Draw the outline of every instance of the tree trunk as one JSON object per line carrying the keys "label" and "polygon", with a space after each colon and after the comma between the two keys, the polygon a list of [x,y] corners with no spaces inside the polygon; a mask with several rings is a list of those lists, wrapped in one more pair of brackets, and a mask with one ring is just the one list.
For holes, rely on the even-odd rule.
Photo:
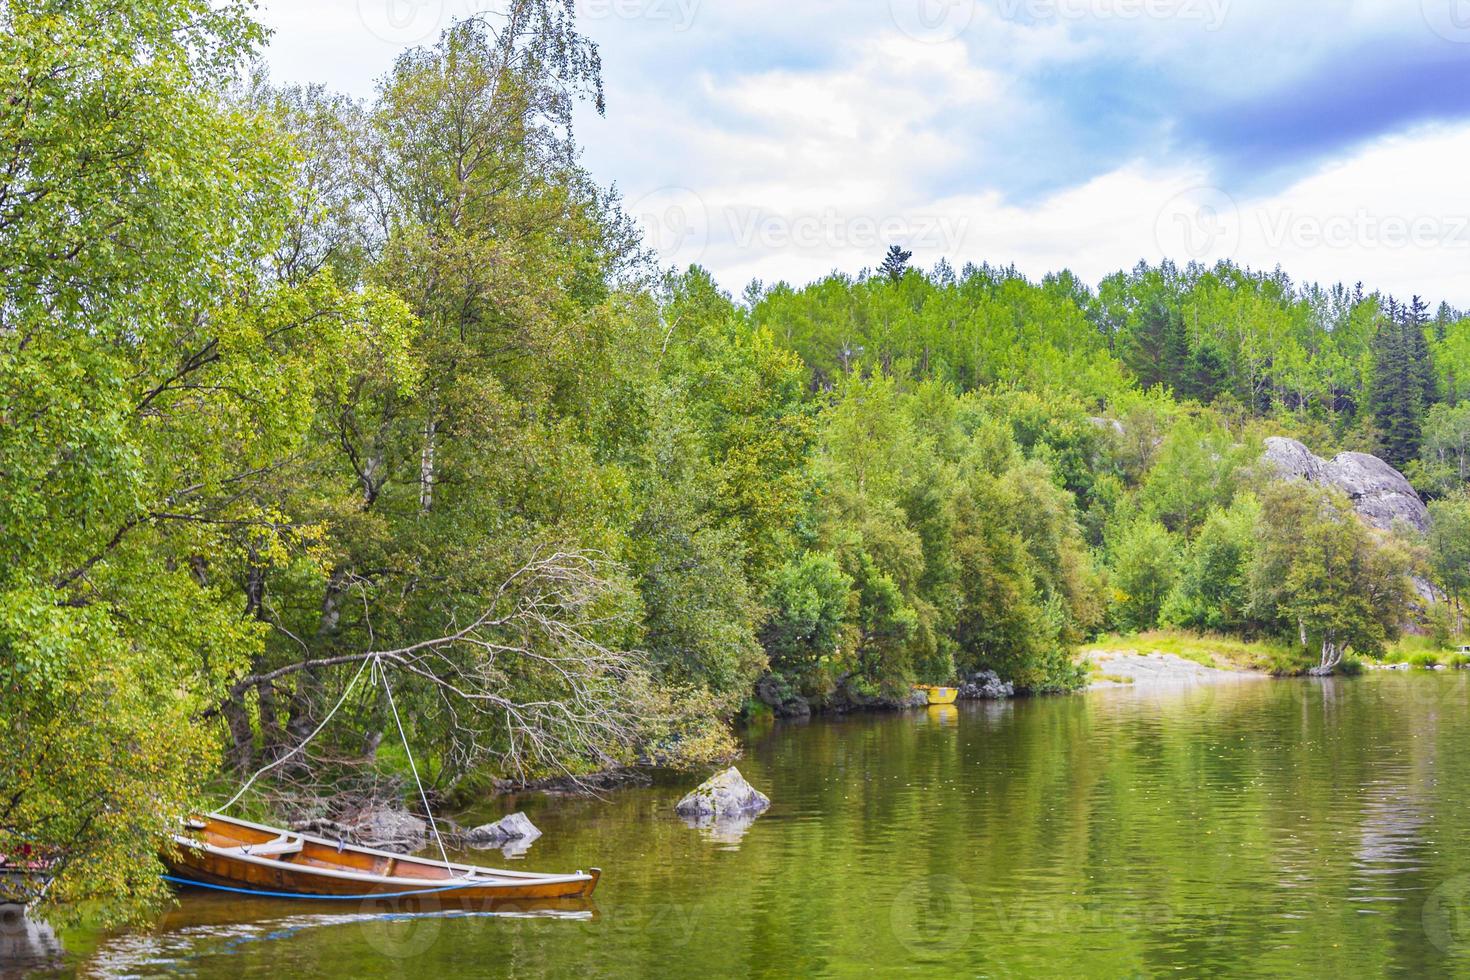
{"label": "tree trunk", "polygon": [[251,771],[255,765],[254,742],[254,733],[242,698],[232,697],[224,703],[222,710],[230,735],[230,745],[226,755],[227,766],[238,772]]}
{"label": "tree trunk", "polygon": [[421,488],[420,499],[421,509],[426,512],[432,509],[437,426],[437,420],[431,416],[425,426],[424,441],[421,462]]}
{"label": "tree trunk", "polygon": [[[307,669],[297,676],[295,690],[291,698],[287,731],[297,745],[309,736],[314,726],[313,715],[314,704],[320,687],[320,675],[315,669]],[[319,641],[324,640],[336,630],[340,617],[340,603],[347,576],[345,569],[338,569],[333,571],[324,594],[321,616],[316,636]]]}

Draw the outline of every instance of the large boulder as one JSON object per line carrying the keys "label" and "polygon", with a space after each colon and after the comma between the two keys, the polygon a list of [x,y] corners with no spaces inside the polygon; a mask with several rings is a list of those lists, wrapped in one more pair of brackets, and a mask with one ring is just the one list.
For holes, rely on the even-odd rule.
{"label": "large boulder", "polygon": [[464,834],[466,842],[474,846],[500,846],[508,842],[517,841],[530,842],[541,836],[541,832],[523,812],[515,812],[498,821],[473,828]]}
{"label": "large boulder", "polygon": [[399,853],[411,853],[422,849],[428,842],[428,826],[425,821],[407,811],[380,807],[372,807],[362,811],[343,823],[354,839],[362,845]]}
{"label": "large boulder", "polygon": [[1426,531],[1429,525],[1428,511],[1423,501],[1405,477],[1386,462],[1372,455],[1352,452],[1341,454],[1330,461],[1320,459],[1297,440],[1272,436],[1265,441],[1265,458],[1283,477],[1304,479],[1316,485],[1334,487],[1347,495],[1363,521],[1381,530],[1388,530],[1400,522],[1421,532]]}
{"label": "large boulder", "polygon": [[966,700],[1003,700],[1013,697],[1015,693],[1014,687],[1011,683],[1003,681],[994,671],[987,670],[970,675],[959,687],[959,698]]}
{"label": "large boulder", "polygon": [[712,777],[681,800],[675,807],[675,812],[684,817],[726,819],[759,814],[771,805],[769,798],[755,789],[747,782],[736,768],[732,767]]}
{"label": "large boulder", "polygon": [[477,849],[499,848],[506,857],[515,858],[524,856],[542,833],[523,812],[515,812],[497,821],[479,826],[464,832],[461,838],[466,845]]}

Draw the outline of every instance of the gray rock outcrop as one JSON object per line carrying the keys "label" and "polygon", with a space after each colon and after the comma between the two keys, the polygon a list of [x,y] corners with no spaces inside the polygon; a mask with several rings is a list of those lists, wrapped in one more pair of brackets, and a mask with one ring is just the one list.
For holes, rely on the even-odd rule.
{"label": "gray rock outcrop", "polygon": [[963,700],[1002,700],[1012,698],[1015,693],[1014,687],[1011,683],[1003,681],[994,671],[987,670],[970,675],[959,687],[959,698]]}
{"label": "gray rock outcrop", "polygon": [[370,808],[360,812],[349,821],[344,821],[345,827],[356,841],[362,845],[399,853],[412,853],[425,847],[428,842],[428,826],[425,821],[406,811],[386,808]]}
{"label": "gray rock outcrop", "polygon": [[684,817],[726,819],[757,815],[770,806],[770,799],[755,789],[747,782],[736,768],[732,767],[712,777],[681,800],[675,807],[675,812]]}
{"label": "gray rock outcrop", "polygon": [[787,684],[773,674],[767,674],[758,681],[755,688],[756,698],[769,707],[778,718],[803,719],[811,715],[811,705],[803,698],[791,690]]}
{"label": "gray rock outcrop", "polygon": [[466,842],[474,846],[499,846],[512,841],[530,842],[540,837],[542,833],[523,812],[515,812],[497,821],[479,826],[466,831],[464,837]]}
{"label": "gray rock outcrop", "polygon": [[1344,453],[1329,461],[1321,459],[1296,440],[1282,437],[1270,437],[1265,442],[1265,458],[1283,477],[1304,479],[1316,485],[1333,487],[1347,494],[1356,511],[1365,522],[1381,530],[1390,530],[1397,521],[1422,532],[1428,529],[1428,511],[1423,501],[1405,477],[1386,462],[1372,455],[1352,452]]}

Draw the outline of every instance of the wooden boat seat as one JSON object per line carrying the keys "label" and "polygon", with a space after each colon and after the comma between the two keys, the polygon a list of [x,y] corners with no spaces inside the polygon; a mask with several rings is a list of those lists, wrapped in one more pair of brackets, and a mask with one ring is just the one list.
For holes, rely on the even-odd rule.
{"label": "wooden boat seat", "polygon": [[228,852],[259,857],[282,857],[299,853],[302,849],[302,842],[300,838],[290,838],[286,834],[270,841],[254,844],[249,844],[221,849]]}

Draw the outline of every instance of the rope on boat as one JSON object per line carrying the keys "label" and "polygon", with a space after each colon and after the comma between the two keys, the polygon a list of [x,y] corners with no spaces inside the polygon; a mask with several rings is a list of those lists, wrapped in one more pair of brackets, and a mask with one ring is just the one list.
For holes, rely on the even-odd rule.
{"label": "rope on boat", "polygon": [[222,806],[218,812],[224,813],[243,796],[260,776],[290,759],[300,752],[322,731],[345,702],[361,676],[370,664],[376,663],[377,658],[375,656],[364,661],[336,704],[317,728],[299,744],[289,752],[258,770],[227,803]]}
{"label": "rope on boat", "polygon": [[[371,666],[374,679],[380,678],[388,699],[430,827],[441,854],[445,868],[452,873],[457,870],[449,860],[445,846],[416,767],[416,763],[398,712],[386,671],[381,669],[380,659],[376,654],[365,659],[337,702],[318,726],[301,742],[289,752],[256,771],[230,800],[222,806],[218,812],[225,812],[237,802],[262,775],[287,761],[303,750],[329,723],[348,698],[364,672]],[[421,894],[416,892],[404,894]]]}
{"label": "rope on boat", "polygon": [[379,674],[388,697],[389,702],[419,793],[427,817],[446,869],[452,873],[456,870],[450,862],[434,816],[419,776],[413,754],[401,722],[386,671],[378,671],[376,657],[374,662],[374,673]]}
{"label": "rope on boat", "polygon": [[435,888],[400,892],[356,895],[318,895],[257,890],[240,888],[215,884],[163,874],[160,878],[173,884],[210,889],[219,891],[259,897],[290,899],[339,901],[363,901],[373,899],[390,899],[432,894],[464,888],[465,884],[461,881],[454,884]]}

